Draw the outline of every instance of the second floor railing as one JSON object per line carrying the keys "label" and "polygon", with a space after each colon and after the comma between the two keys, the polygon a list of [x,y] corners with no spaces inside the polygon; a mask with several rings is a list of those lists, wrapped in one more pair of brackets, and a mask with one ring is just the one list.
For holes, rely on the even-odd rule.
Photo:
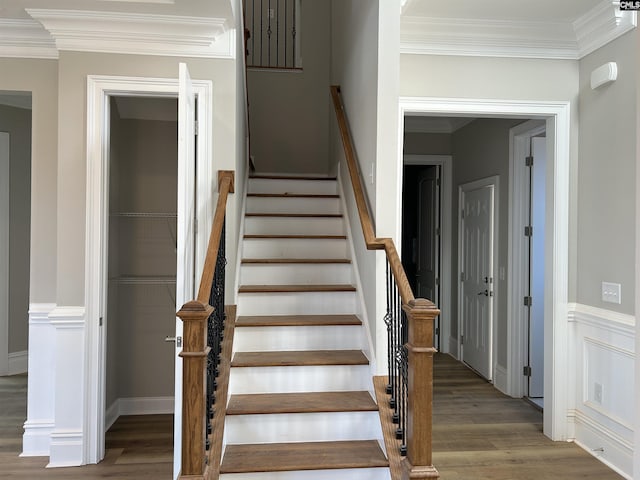
{"label": "second floor railing", "polygon": [[234,174],[230,171],[219,171],[219,193],[202,274],[196,299],[186,303],[177,314],[183,322],[183,349],[180,355],[183,361],[183,381],[181,478],[206,478],[205,471],[210,465],[215,465],[220,454],[212,448],[212,439],[221,437],[220,432],[215,432],[213,424],[219,369],[222,352],[225,327],[224,290],[225,276],[225,219],[228,194],[234,192]]}
{"label": "second floor railing", "polygon": [[426,299],[415,298],[392,238],[376,238],[360,177],[353,139],[350,132],[346,113],[339,86],[331,86],[331,93],[347,166],[367,250],[385,250],[387,262],[387,307],[384,319],[387,329],[388,352],[387,361],[389,380],[387,390],[390,405],[394,410],[393,421],[397,424],[396,437],[400,442],[399,453],[404,456],[402,478],[421,479],[440,477],[432,461],[432,414],[433,390],[434,320],[440,312],[432,302]]}

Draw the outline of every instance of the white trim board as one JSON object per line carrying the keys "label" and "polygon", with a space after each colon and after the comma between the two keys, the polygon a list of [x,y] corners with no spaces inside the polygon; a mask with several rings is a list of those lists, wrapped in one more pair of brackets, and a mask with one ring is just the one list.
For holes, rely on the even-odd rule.
{"label": "white trim board", "polygon": [[[450,342],[452,293],[451,280],[452,251],[451,247],[453,214],[452,209],[452,184],[453,180],[452,167],[453,158],[449,155],[418,155],[406,154],[403,159],[404,165],[440,165],[442,169],[441,176],[441,242],[441,268],[440,274],[441,304],[437,306],[441,310],[440,317],[442,330],[440,340],[441,347],[445,353],[449,353],[458,359],[459,353],[458,349],[451,349],[452,342]],[[400,185],[403,185],[403,169],[400,168]],[[448,286],[448,295],[443,295],[443,285]],[[402,232],[402,224],[400,224],[400,232]],[[403,242],[399,240],[400,248]]]}
{"label": "white trim board", "polygon": [[[104,455],[105,381],[106,348],[105,334],[100,326],[100,318],[104,316],[106,301],[106,243],[102,240],[107,237],[108,205],[108,146],[106,142],[104,126],[108,104],[107,99],[110,95],[129,96],[178,97],[178,81],[176,72],[176,78],[150,78],[89,75],[87,79],[87,186],[85,273],[86,310],[86,342],[84,406],[84,463],[98,463]],[[207,133],[198,135],[197,146],[198,169],[197,201],[198,223],[201,227],[198,232],[196,256],[196,278],[199,278],[200,271],[212,219],[209,186],[215,184],[211,167],[212,149],[212,82],[193,80],[198,104],[200,131]],[[180,428],[174,437],[176,442],[180,442]]]}
{"label": "white trim board", "polygon": [[[545,336],[545,350],[548,354],[551,371],[545,373],[545,392],[549,392],[544,419],[544,434],[554,440],[566,440],[568,433],[567,413],[569,402],[567,379],[568,356],[566,347],[569,337],[567,322],[568,280],[569,169],[570,159],[570,102],[560,101],[519,101],[515,100],[418,97],[399,97],[399,119],[414,113],[453,116],[469,116],[538,118],[546,120],[547,138],[552,150],[548,159],[553,182],[548,183],[554,199],[553,208],[548,212],[547,225],[549,225],[551,247],[548,258],[551,263],[546,280],[550,301],[546,314],[548,325]],[[399,121],[399,133],[398,169],[402,163],[403,122]],[[397,203],[394,211],[401,211],[401,204]],[[396,202],[401,198],[397,194]]]}
{"label": "white trim board", "polygon": [[0,375],[5,375],[9,374],[9,347],[8,343],[9,327],[9,260],[10,210],[10,134],[6,132],[0,132]]}

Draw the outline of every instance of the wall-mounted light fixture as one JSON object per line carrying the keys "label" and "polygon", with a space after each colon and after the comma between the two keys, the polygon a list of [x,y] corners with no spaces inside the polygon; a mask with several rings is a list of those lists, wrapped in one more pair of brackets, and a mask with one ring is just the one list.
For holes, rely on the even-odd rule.
{"label": "wall-mounted light fixture", "polygon": [[599,87],[610,83],[616,80],[617,78],[618,71],[616,62],[609,62],[592,71],[591,76],[591,88],[595,89]]}

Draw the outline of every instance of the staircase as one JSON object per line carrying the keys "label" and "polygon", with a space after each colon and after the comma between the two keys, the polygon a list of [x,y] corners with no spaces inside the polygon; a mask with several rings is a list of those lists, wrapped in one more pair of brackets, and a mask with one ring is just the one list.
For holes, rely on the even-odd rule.
{"label": "staircase", "polygon": [[224,480],[305,480],[351,479],[356,480],[390,480],[388,461],[381,447],[382,437],[377,405],[373,399],[372,372],[368,361],[369,337],[357,314],[362,303],[356,290],[349,242],[335,178],[274,177],[250,177],[247,197],[236,327],[233,346],[221,476]]}

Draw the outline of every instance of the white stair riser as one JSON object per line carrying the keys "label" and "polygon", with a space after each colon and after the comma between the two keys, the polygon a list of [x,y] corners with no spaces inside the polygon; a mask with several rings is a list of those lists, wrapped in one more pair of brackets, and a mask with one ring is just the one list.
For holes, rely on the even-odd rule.
{"label": "white stair riser", "polygon": [[319,214],[333,214],[340,213],[339,198],[317,198],[295,197],[285,198],[287,197],[247,197],[246,209],[247,213],[296,213]]}
{"label": "white stair riser", "polygon": [[344,221],[342,217],[313,217],[309,218],[299,217],[253,217],[249,216],[245,218],[245,234],[254,234],[309,235],[344,235],[345,230],[344,225]]}
{"label": "white stair riser", "polygon": [[272,327],[236,327],[234,334],[234,351],[285,351],[308,350],[335,350],[339,349],[350,350],[362,349],[364,345],[362,337],[363,331],[362,326],[357,325],[353,326],[294,326]]}
{"label": "white stair riser", "polygon": [[353,283],[352,265],[347,263],[339,264],[335,263],[329,264],[242,264],[240,271],[240,285],[259,284],[277,284],[281,285],[292,284],[332,284]]}
{"label": "white stair riser", "polygon": [[238,315],[306,315],[352,314],[356,311],[356,292],[292,292],[290,293],[239,293],[238,298]]}
{"label": "white stair riser", "polygon": [[276,393],[347,391],[364,390],[369,390],[371,382],[371,373],[369,365],[320,365],[318,366],[287,366],[265,367],[232,367],[229,382],[229,394]]}
{"label": "white stair riser", "polygon": [[297,471],[277,472],[259,472],[253,473],[223,474],[219,476],[220,480],[391,480],[390,473],[388,468],[363,468],[361,469],[346,469],[324,470]]}
{"label": "white stair riser", "polygon": [[226,416],[224,432],[227,444],[277,443],[364,440],[374,439],[380,437],[380,426],[379,415],[377,411],[368,412],[334,412],[279,414],[232,415]]}
{"label": "white stair riser", "polygon": [[337,182],[334,180],[319,180],[263,179],[253,178],[249,180],[248,191],[249,193],[302,194],[326,194],[333,195],[337,194]]}
{"label": "white stair riser", "polygon": [[346,258],[347,252],[347,244],[345,239],[301,239],[279,238],[277,239],[245,239],[243,245],[243,252],[244,258]]}

